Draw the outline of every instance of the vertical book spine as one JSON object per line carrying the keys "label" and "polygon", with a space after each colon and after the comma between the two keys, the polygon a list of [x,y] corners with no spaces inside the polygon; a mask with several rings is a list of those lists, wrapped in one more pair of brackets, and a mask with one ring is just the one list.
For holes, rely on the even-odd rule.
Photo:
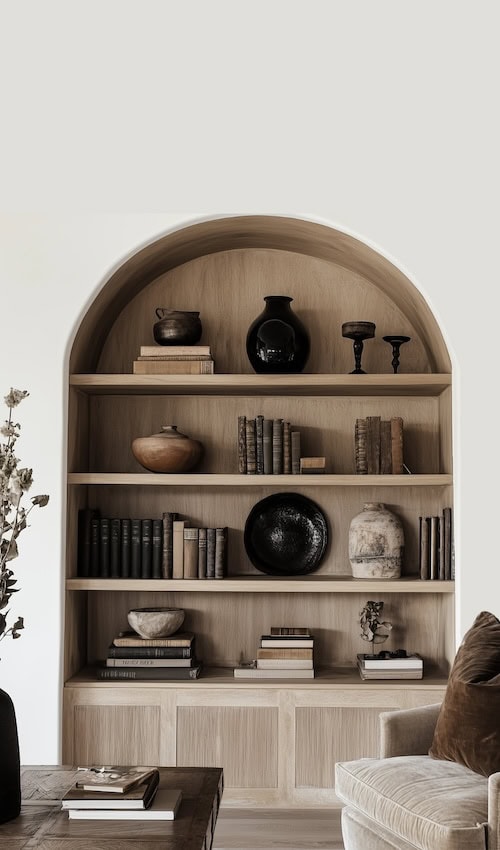
{"label": "vertical book spine", "polygon": [[238,416],[238,474],[247,474],[247,460],[246,437],[246,416]]}
{"label": "vertical book spine", "polygon": [[198,533],[198,579],[206,579],[207,555],[207,543],[206,528],[199,528]]}
{"label": "vertical book spine", "polygon": [[131,521],[127,518],[121,519],[121,534],[120,557],[120,574],[122,578],[130,578],[131,543],[130,539],[131,535]]}
{"label": "vertical book spine", "polygon": [[143,519],[141,522],[141,578],[148,579],[152,577],[152,519]]}
{"label": "vertical book spine", "polygon": [[121,568],[120,564],[121,558],[121,519],[113,518],[110,523],[110,576],[114,578],[120,577],[121,573]]}
{"label": "vertical book spine", "polygon": [[184,564],[183,575],[184,579],[198,579],[198,555],[199,541],[198,543],[199,529],[196,527],[186,527],[184,529],[184,541],[183,552]]}
{"label": "vertical book spine", "polygon": [[153,519],[152,526],[152,578],[159,579],[162,577],[162,560],[163,538],[163,524],[162,519]]}
{"label": "vertical book spine", "polygon": [[131,519],[131,578],[136,579],[141,578],[141,519]]}

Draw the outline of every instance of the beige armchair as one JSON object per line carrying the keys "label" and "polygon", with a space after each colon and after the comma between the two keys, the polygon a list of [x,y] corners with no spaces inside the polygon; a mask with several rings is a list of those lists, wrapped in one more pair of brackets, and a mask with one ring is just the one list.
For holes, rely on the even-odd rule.
{"label": "beige armchair", "polygon": [[380,715],[380,759],[370,758],[338,763],[336,767],[336,792],[346,805],[342,812],[342,828],[345,850],[466,850],[500,850],[500,772],[487,778],[455,762],[435,759],[427,755],[431,743],[440,705],[384,713]]}

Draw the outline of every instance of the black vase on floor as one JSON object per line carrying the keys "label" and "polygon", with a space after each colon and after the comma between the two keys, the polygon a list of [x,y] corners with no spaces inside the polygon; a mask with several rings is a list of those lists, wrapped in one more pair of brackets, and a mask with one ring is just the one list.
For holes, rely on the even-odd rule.
{"label": "black vase on floor", "polygon": [[0,689],[0,824],[14,819],[19,815],[21,806],[20,765],[20,759],[17,726],[14,706],[10,697],[6,692]]}
{"label": "black vase on floor", "polygon": [[252,323],[247,334],[246,345],[247,355],[254,370],[258,373],[297,373],[303,370],[309,356],[310,346],[309,335],[303,324],[293,312],[290,305],[293,299],[288,296],[265,296],[266,308]]}

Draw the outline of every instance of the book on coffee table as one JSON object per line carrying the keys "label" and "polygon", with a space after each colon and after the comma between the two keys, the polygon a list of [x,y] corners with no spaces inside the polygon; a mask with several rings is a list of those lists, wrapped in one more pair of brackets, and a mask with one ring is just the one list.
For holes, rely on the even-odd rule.
{"label": "book on coffee table", "polygon": [[69,819],[110,820],[174,820],[181,802],[182,794],[181,790],[158,789],[149,808],[135,809],[114,808],[102,809],[72,808],[68,810]]}
{"label": "book on coffee table", "polygon": [[155,773],[159,778],[159,772],[157,767],[104,766],[100,767],[92,767],[78,768],[79,777],[76,782],[76,789],[94,792],[111,792],[115,794],[123,794],[137,785],[146,781]]}
{"label": "book on coffee table", "polygon": [[151,804],[157,791],[159,783],[159,770],[153,770],[146,780],[134,785],[128,792],[118,793],[112,791],[100,789],[96,790],[85,790],[75,785],[66,792],[62,798],[61,804],[62,810],[77,809],[147,809]]}

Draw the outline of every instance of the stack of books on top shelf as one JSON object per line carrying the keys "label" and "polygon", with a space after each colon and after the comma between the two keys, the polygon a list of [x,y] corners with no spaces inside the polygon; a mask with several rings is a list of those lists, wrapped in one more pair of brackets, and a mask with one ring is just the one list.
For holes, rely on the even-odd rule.
{"label": "stack of books on top shelf", "polygon": [[419,568],[421,580],[453,580],[455,576],[452,518],[452,507],[444,507],[441,516],[419,517]]}
{"label": "stack of books on top shelf", "polygon": [[382,655],[387,656],[382,658],[368,654],[357,654],[357,664],[360,676],[362,680],[384,679],[421,679],[423,676],[423,660],[421,656],[417,654],[407,654],[403,649],[395,653],[382,653]]}
{"label": "stack of books on top shelf", "polygon": [[133,361],[133,374],[182,374],[205,375],[214,373],[214,361],[211,354],[210,346],[187,345],[183,346],[168,345],[168,346],[154,345],[156,346],[141,346],[138,358]]}
{"label": "stack of books on top shelf", "polygon": [[243,416],[238,416],[238,473],[243,474],[300,474],[300,431],[291,428],[291,423],[280,418],[274,419],[265,419],[262,415],[258,415],[254,420]]}
{"label": "stack of books on top shelf", "polygon": [[240,678],[314,678],[314,639],[309,629],[304,627],[271,627],[270,634],[261,636],[256,662],[253,666],[244,665],[234,668],[234,676]]}
{"label": "stack of books on top shelf", "polygon": [[131,767],[111,767],[99,767],[79,768],[79,780],[63,795],[61,807],[63,811],[67,811],[70,819],[95,819],[174,820],[182,797],[182,791],[159,789],[159,770],[155,768]]}
{"label": "stack of books on top shelf", "polygon": [[144,680],[189,680],[199,678],[203,664],[197,659],[195,651],[195,635],[190,632],[179,632],[164,638],[142,638],[134,632],[127,631],[119,634],[109,646],[104,666],[97,669],[98,679],[117,680],[129,679]]}
{"label": "stack of books on top shelf", "polygon": [[356,418],[354,439],[355,445],[355,466],[356,474],[403,474],[404,469],[403,458],[403,421],[401,417],[392,417],[389,421],[381,420],[381,416],[368,416],[367,418]]}

